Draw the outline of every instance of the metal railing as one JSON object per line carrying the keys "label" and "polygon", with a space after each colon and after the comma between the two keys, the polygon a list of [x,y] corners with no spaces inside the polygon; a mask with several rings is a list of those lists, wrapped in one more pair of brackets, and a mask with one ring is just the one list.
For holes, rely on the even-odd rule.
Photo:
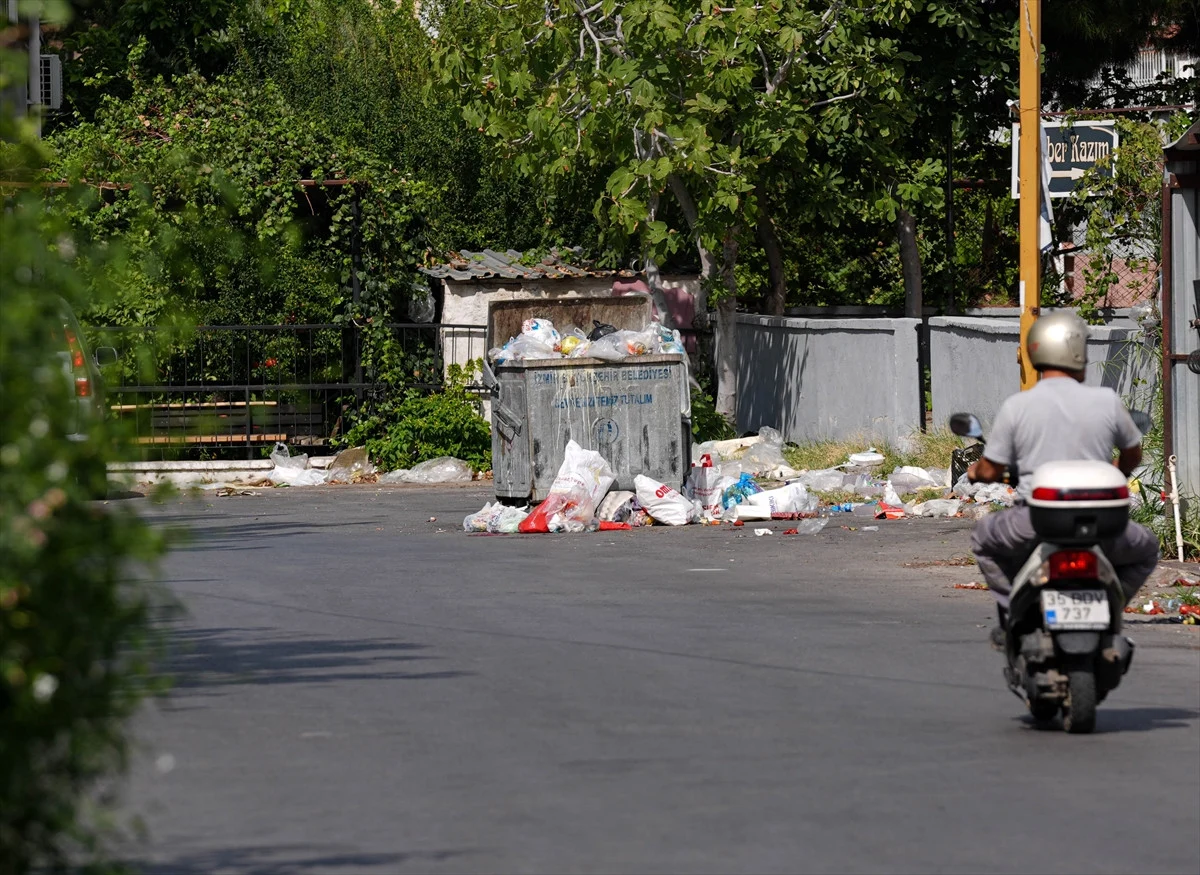
{"label": "metal railing", "polygon": [[485,357],[485,331],[481,326],[399,323],[378,327],[332,324],[201,326],[182,334],[158,327],[95,328],[91,332],[94,346],[115,346],[121,359],[104,371],[107,400],[114,416],[127,424],[131,440],[142,449],[142,455],[170,455],[243,453],[250,456],[277,441],[314,447],[326,446],[344,431],[355,413],[388,393],[413,389],[432,391],[442,386],[449,366]]}

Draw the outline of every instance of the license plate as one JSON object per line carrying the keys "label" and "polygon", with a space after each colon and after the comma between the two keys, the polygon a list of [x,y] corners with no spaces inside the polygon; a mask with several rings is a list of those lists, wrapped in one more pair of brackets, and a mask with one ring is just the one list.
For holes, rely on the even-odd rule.
{"label": "license plate", "polygon": [[1101,630],[1109,628],[1110,616],[1107,594],[1102,590],[1043,590],[1041,596],[1042,606],[1046,628],[1052,630]]}

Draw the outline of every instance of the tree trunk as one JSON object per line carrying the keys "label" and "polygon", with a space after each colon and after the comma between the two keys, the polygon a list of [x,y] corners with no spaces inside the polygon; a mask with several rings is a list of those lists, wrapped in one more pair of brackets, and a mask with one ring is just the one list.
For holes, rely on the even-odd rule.
{"label": "tree trunk", "polygon": [[765,311],[771,315],[782,316],[786,304],[787,290],[782,250],[773,221],[767,213],[765,203],[760,199],[757,227],[758,238],[765,252],[769,270],[769,292]]}
{"label": "tree trunk", "polygon": [[732,424],[736,424],[737,402],[737,328],[736,318],[737,296],[737,284],[734,271],[738,252],[738,246],[735,231],[730,231],[725,238],[723,249],[722,277],[726,292],[717,305],[716,336],[717,358],[716,365],[718,390],[715,404],[716,410]]}
{"label": "tree trunk", "polygon": [[[657,263],[647,250],[645,254],[645,269],[647,280],[647,284],[653,304],[659,315],[661,324],[668,328],[675,328],[674,319],[662,289],[660,272]],[[656,217],[660,197],[658,192],[654,192],[651,196],[649,203],[649,220],[653,221]]]}
{"label": "tree trunk", "polygon": [[676,173],[668,176],[668,182],[694,237],[701,266],[701,274],[700,287],[695,299],[695,316],[693,322],[695,328],[703,330],[708,327],[708,296],[710,288],[717,281],[718,267],[714,255],[703,243],[698,232],[698,210],[694,200],[683,181]]}
{"label": "tree trunk", "polygon": [[897,229],[905,291],[905,317],[921,318],[923,306],[922,272],[916,234],[916,218],[905,209],[898,210]]}

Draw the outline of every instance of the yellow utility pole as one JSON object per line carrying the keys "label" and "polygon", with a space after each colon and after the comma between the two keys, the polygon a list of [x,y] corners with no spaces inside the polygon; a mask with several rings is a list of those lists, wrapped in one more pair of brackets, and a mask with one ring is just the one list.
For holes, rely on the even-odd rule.
{"label": "yellow utility pole", "polygon": [[1019,156],[1019,236],[1020,244],[1019,273],[1021,306],[1019,363],[1022,391],[1036,385],[1038,375],[1024,355],[1026,337],[1039,312],[1041,272],[1039,225],[1042,191],[1040,175],[1042,141],[1040,121],[1041,12],[1039,0],[1019,0],[1020,61],[1019,121],[1020,125]]}

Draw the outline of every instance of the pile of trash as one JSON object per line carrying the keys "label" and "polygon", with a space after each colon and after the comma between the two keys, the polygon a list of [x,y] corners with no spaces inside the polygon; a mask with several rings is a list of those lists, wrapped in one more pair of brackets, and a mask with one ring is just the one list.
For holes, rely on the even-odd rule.
{"label": "pile of trash", "polygon": [[[496,534],[625,530],[648,525],[719,524],[724,521],[742,524],[747,520],[803,519],[816,517],[820,501],[801,483],[790,483],[774,489],[761,489],[750,473],[741,470],[735,479],[713,466],[708,456],[691,469],[684,492],[641,474],[634,478],[634,491],[610,491],[615,479],[611,466],[597,451],[584,449],[573,440],[567,442],[564,460],[545,500],[534,509],[506,507],[502,503],[489,504],[464,519],[463,531]],[[825,523],[806,519],[805,532],[816,533]]]}
{"label": "pile of trash", "polygon": [[592,358],[610,361],[620,360],[633,356],[656,354],[685,354],[681,333],[656,323],[642,331],[627,330],[594,320],[590,333],[572,325],[560,333],[549,319],[535,318],[523,321],[521,334],[508,340],[503,346],[491,349],[488,354],[489,360],[497,365],[523,361],[569,358]]}
{"label": "pile of trash", "polygon": [[312,461],[307,454],[292,455],[285,444],[277,442],[270,456],[274,466],[266,475],[267,484],[281,486],[306,486],[378,482],[384,484],[437,484],[472,481],[476,474],[468,462],[452,457],[441,457],[422,462],[409,469],[399,469],[383,474],[370,462],[365,448],[359,447],[342,451],[323,469],[312,466]]}
{"label": "pile of trash", "polygon": [[[784,458],[782,434],[773,428],[763,428],[757,436],[693,445],[693,463],[682,492],[643,475],[635,477],[635,491],[609,491],[616,477],[602,455],[569,440],[564,461],[545,501],[535,509],[488,505],[464,519],[464,531],[493,533],[576,532],[633,528],[645,525],[731,524],[739,526],[751,521],[798,520],[785,534],[816,534],[838,513],[876,520],[924,517],[977,519],[997,508],[1013,506],[1017,494],[1004,484],[970,484],[963,478],[952,486],[950,469],[898,466],[888,475],[880,470],[887,457],[872,448],[849,455],[845,463],[826,469],[798,471]],[[854,494],[860,501],[821,502],[821,493]],[[783,481],[775,488],[764,488],[763,481]],[[924,501],[902,499],[924,493]],[[756,529],[756,535],[769,533],[771,529]]]}

